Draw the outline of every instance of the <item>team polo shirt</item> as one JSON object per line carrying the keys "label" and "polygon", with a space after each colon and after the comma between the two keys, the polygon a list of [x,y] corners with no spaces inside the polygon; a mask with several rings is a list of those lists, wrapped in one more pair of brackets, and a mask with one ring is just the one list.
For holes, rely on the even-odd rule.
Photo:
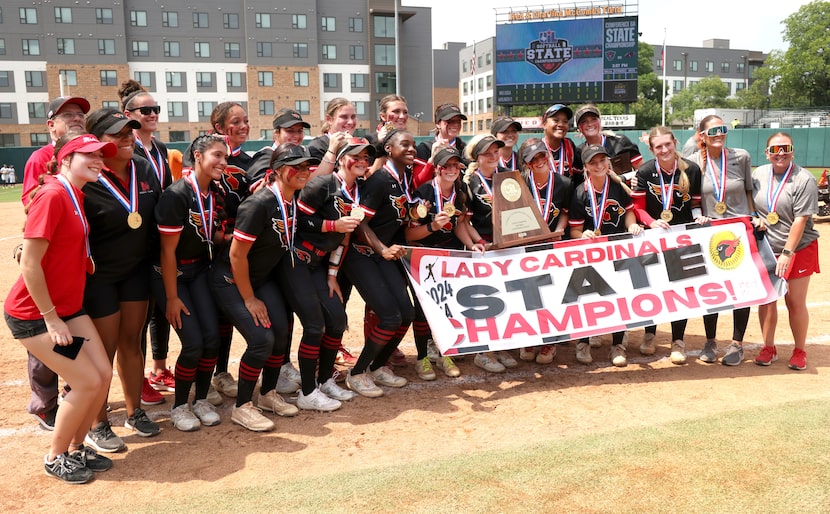
{"label": "team polo shirt", "polygon": [[[350,215],[356,192],[350,192],[351,199],[343,193],[341,180],[333,174],[316,177],[307,183],[300,191],[298,203],[298,209],[297,248],[304,248],[311,251],[309,246],[322,252],[329,252],[337,248],[343,241],[345,234],[337,232],[321,232],[321,225],[320,220],[336,220],[341,217]],[[355,188],[361,187],[362,180],[356,180]]]}
{"label": "team polo shirt", "polygon": [[[454,229],[467,210],[464,200],[460,194],[456,193],[453,204],[459,214],[451,217],[449,223],[424,238],[413,242],[427,247],[440,248],[463,249],[464,246],[454,233]],[[431,203],[430,209],[426,219],[413,221],[409,224],[415,226],[425,225],[433,222],[439,210],[439,206],[436,202],[436,198],[434,182],[430,181],[419,187],[415,193],[415,196]],[[450,200],[442,196],[441,200],[444,204]]]}
{"label": "team polo shirt", "polygon": [[[522,175],[541,214],[543,219],[547,220],[547,225],[551,231],[555,231],[561,217],[568,213],[572,196],[573,186],[570,178],[555,172],[551,174],[553,182],[552,188],[549,188],[548,183],[537,188],[532,172],[524,172]],[[567,239],[569,234],[565,233],[562,238]],[[550,201],[547,200],[550,195]]]}
{"label": "team polo shirt", "polygon": [[[663,181],[663,186],[667,188],[672,185],[670,210],[673,216],[669,223],[673,225],[693,222],[692,204],[700,201],[701,176],[700,169],[694,162],[684,159],[683,160],[688,166],[685,173],[689,181],[689,191],[685,193],[681,192],[680,183],[683,172],[678,168],[669,173],[662,171]],[[639,220],[646,225],[650,225],[655,219],[660,219],[663,208],[663,194],[661,190],[660,171],[656,158],[643,164],[637,172],[637,188],[633,192],[632,196],[635,201],[643,200],[648,218]]]}
{"label": "team polo shirt", "polygon": [[[609,187],[603,211],[601,216],[602,220],[600,228],[602,235],[618,234],[626,232],[625,217],[626,211],[634,207],[630,197],[625,191],[621,185],[614,181],[609,179]],[[595,194],[590,184],[590,179],[586,179],[582,185],[575,189],[569,213],[569,227],[582,225],[584,230],[596,230],[593,216],[591,210],[591,203],[588,195],[594,194],[595,202],[600,202],[602,197],[602,191]]]}
{"label": "team polo shirt", "polygon": [[[791,173],[781,191],[774,209],[779,217],[779,222],[773,225],[767,223],[766,236],[776,254],[780,254],[785,245],[793,224],[797,217],[806,216],[806,223],[803,234],[794,251],[801,250],[820,237],[814,226],[813,217],[818,211],[818,187],[815,179],[810,172],[793,163]],[[755,169],[752,178],[755,205],[757,213],[763,218],[770,212],[767,197],[772,166],[768,164]],[[773,177],[772,191],[775,192],[784,174]]]}
{"label": "team polo shirt", "polygon": [[[208,211],[209,203],[201,194],[194,191],[187,179],[183,178],[174,183],[162,193],[155,210],[156,221],[161,235],[168,235],[179,234],[180,238],[175,252],[177,260],[209,259],[208,245],[212,237],[214,227],[204,228],[199,206],[201,202],[205,211],[205,220],[209,221],[210,215]],[[215,195],[211,188],[208,195]]]}
{"label": "team polo shirt", "polygon": [[249,197],[239,206],[233,235],[234,239],[252,244],[248,256],[249,275],[252,284],[258,285],[267,279],[289,248],[289,241],[287,234],[291,233],[292,216],[294,212],[293,202],[284,202],[286,212],[284,216],[271,185],[261,189]]}

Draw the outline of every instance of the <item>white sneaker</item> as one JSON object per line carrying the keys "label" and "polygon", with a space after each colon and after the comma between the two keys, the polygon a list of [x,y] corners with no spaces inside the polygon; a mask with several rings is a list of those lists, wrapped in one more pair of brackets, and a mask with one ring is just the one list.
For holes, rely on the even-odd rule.
{"label": "white sneaker", "polygon": [[333,411],[338,409],[342,406],[341,402],[328,396],[324,393],[318,387],[311,393],[307,396],[300,392],[298,396],[296,404],[300,409],[309,410],[313,410],[327,412]]}
{"label": "white sneaker", "polygon": [[345,381],[349,389],[363,396],[373,398],[382,396],[384,394],[382,389],[375,384],[369,372],[368,371],[357,375],[352,375],[351,373],[347,373]]}
{"label": "white sneaker", "polygon": [[609,357],[613,365],[619,367],[623,367],[627,366],[626,349],[625,345],[619,344],[611,346]]}
{"label": "white sneaker", "polygon": [[674,340],[671,347],[672,349],[670,356],[670,359],[673,364],[681,365],[686,363],[685,344],[683,340]]}
{"label": "white sneaker", "polygon": [[198,430],[201,426],[201,422],[192,412],[189,405],[186,403],[172,409],[170,416],[174,427],[178,430],[188,432]]}
{"label": "white sneaker", "polygon": [[289,360],[281,368],[280,373],[280,377],[284,377],[293,382],[297,383],[298,385],[301,384],[301,374],[294,366]]}
{"label": "white sneaker", "polygon": [[319,385],[320,390],[327,396],[339,401],[348,401],[359,395],[352,391],[339,387],[333,378],[329,378],[326,382]]}
{"label": "white sneaker", "polygon": [[515,359],[509,352],[505,351],[497,351],[495,353],[498,360],[501,364],[507,368],[514,368],[518,366],[518,362]]}
{"label": "white sneaker", "polygon": [[211,383],[206,398],[209,403],[215,406],[221,406],[223,402],[222,396],[217,391]]}
{"label": "white sneaker", "polygon": [[257,403],[257,407],[264,410],[269,411],[284,417],[296,416],[299,410],[296,406],[285,401],[283,397],[274,390],[272,390],[267,393],[260,396]]}
{"label": "white sneaker", "polygon": [[501,373],[506,370],[505,366],[500,363],[496,358],[491,355],[488,351],[487,353],[479,353],[475,355],[474,364],[478,367],[490,373]]}
{"label": "white sneaker", "polygon": [[251,431],[260,432],[269,431],[273,429],[275,425],[270,419],[262,415],[262,411],[258,408],[253,406],[253,402],[248,402],[241,406],[233,408],[231,418],[232,422],[238,424]]}
{"label": "white sneaker", "polygon": [[576,346],[576,360],[583,364],[591,364],[592,362],[591,348],[589,343],[583,342],[578,342]]}
{"label": "white sneaker", "polygon": [[236,382],[232,375],[227,372],[222,372],[213,376],[211,382],[215,390],[229,397],[234,398],[238,395],[238,387]]}
{"label": "white sneaker", "polygon": [[197,400],[192,407],[192,412],[201,422],[204,426],[213,426],[218,424],[222,421],[214,406],[205,399]]}
{"label": "white sneaker", "polygon": [[373,380],[376,384],[399,388],[405,386],[408,382],[405,378],[395,375],[389,366],[383,366],[373,371],[369,371]]}
{"label": "white sneaker", "polygon": [[295,392],[300,389],[300,385],[285,376],[281,372],[278,379],[275,389],[278,393],[283,394],[291,394]]}

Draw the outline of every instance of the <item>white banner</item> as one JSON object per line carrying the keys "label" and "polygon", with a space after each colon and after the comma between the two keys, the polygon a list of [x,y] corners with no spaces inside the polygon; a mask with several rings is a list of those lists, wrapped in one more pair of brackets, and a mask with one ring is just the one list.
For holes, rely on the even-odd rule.
{"label": "white banner", "polygon": [[443,353],[451,355],[510,349],[562,342],[584,337],[701,316],[708,313],[767,303],[782,296],[786,290],[786,283],[774,275],[774,255],[764,239],[757,245],[748,217],[714,221],[709,225],[676,226],[669,230],[652,229],[635,238],[627,234],[488,252],[483,255],[469,252],[414,247],[404,262],[411,282],[430,325],[435,342]]}
{"label": "white banner", "polygon": [[634,128],[636,125],[636,115],[607,115],[603,114],[601,119],[603,128]]}

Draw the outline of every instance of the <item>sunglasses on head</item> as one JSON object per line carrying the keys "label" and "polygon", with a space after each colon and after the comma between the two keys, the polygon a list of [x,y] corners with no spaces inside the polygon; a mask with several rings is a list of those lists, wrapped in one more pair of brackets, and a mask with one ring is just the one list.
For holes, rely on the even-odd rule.
{"label": "sunglasses on head", "polygon": [[793,144],[786,144],[782,145],[770,145],[767,149],[767,153],[772,154],[777,154],[781,153],[785,154],[789,154],[793,153],[794,149]]}
{"label": "sunglasses on head", "polygon": [[153,106],[145,106],[128,109],[126,110],[129,112],[139,111],[142,115],[148,116],[152,113],[159,114],[161,110],[161,106],[157,105]]}
{"label": "sunglasses on head", "polygon": [[701,132],[708,137],[712,137],[720,135],[726,135],[728,132],[728,126],[724,125],[717,126],[713,126]]}

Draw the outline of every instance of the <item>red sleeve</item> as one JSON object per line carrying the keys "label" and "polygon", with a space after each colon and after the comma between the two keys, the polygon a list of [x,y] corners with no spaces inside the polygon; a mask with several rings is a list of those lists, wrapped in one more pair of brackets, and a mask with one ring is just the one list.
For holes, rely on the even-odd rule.
{"label": "red sleeve", "polygon": [[649,227],[654,220],[646,211],[646,198],[645,191],[636,191],[632,193],[632,198],[634,206],[634,211],[637,218],[640,223]]}
{"label": "red sleeve", "polygon": [[425,183],[431,181],[434,177],[434,166],[426,161],[416,158],[413,165],[413,187],[416,189]]}

